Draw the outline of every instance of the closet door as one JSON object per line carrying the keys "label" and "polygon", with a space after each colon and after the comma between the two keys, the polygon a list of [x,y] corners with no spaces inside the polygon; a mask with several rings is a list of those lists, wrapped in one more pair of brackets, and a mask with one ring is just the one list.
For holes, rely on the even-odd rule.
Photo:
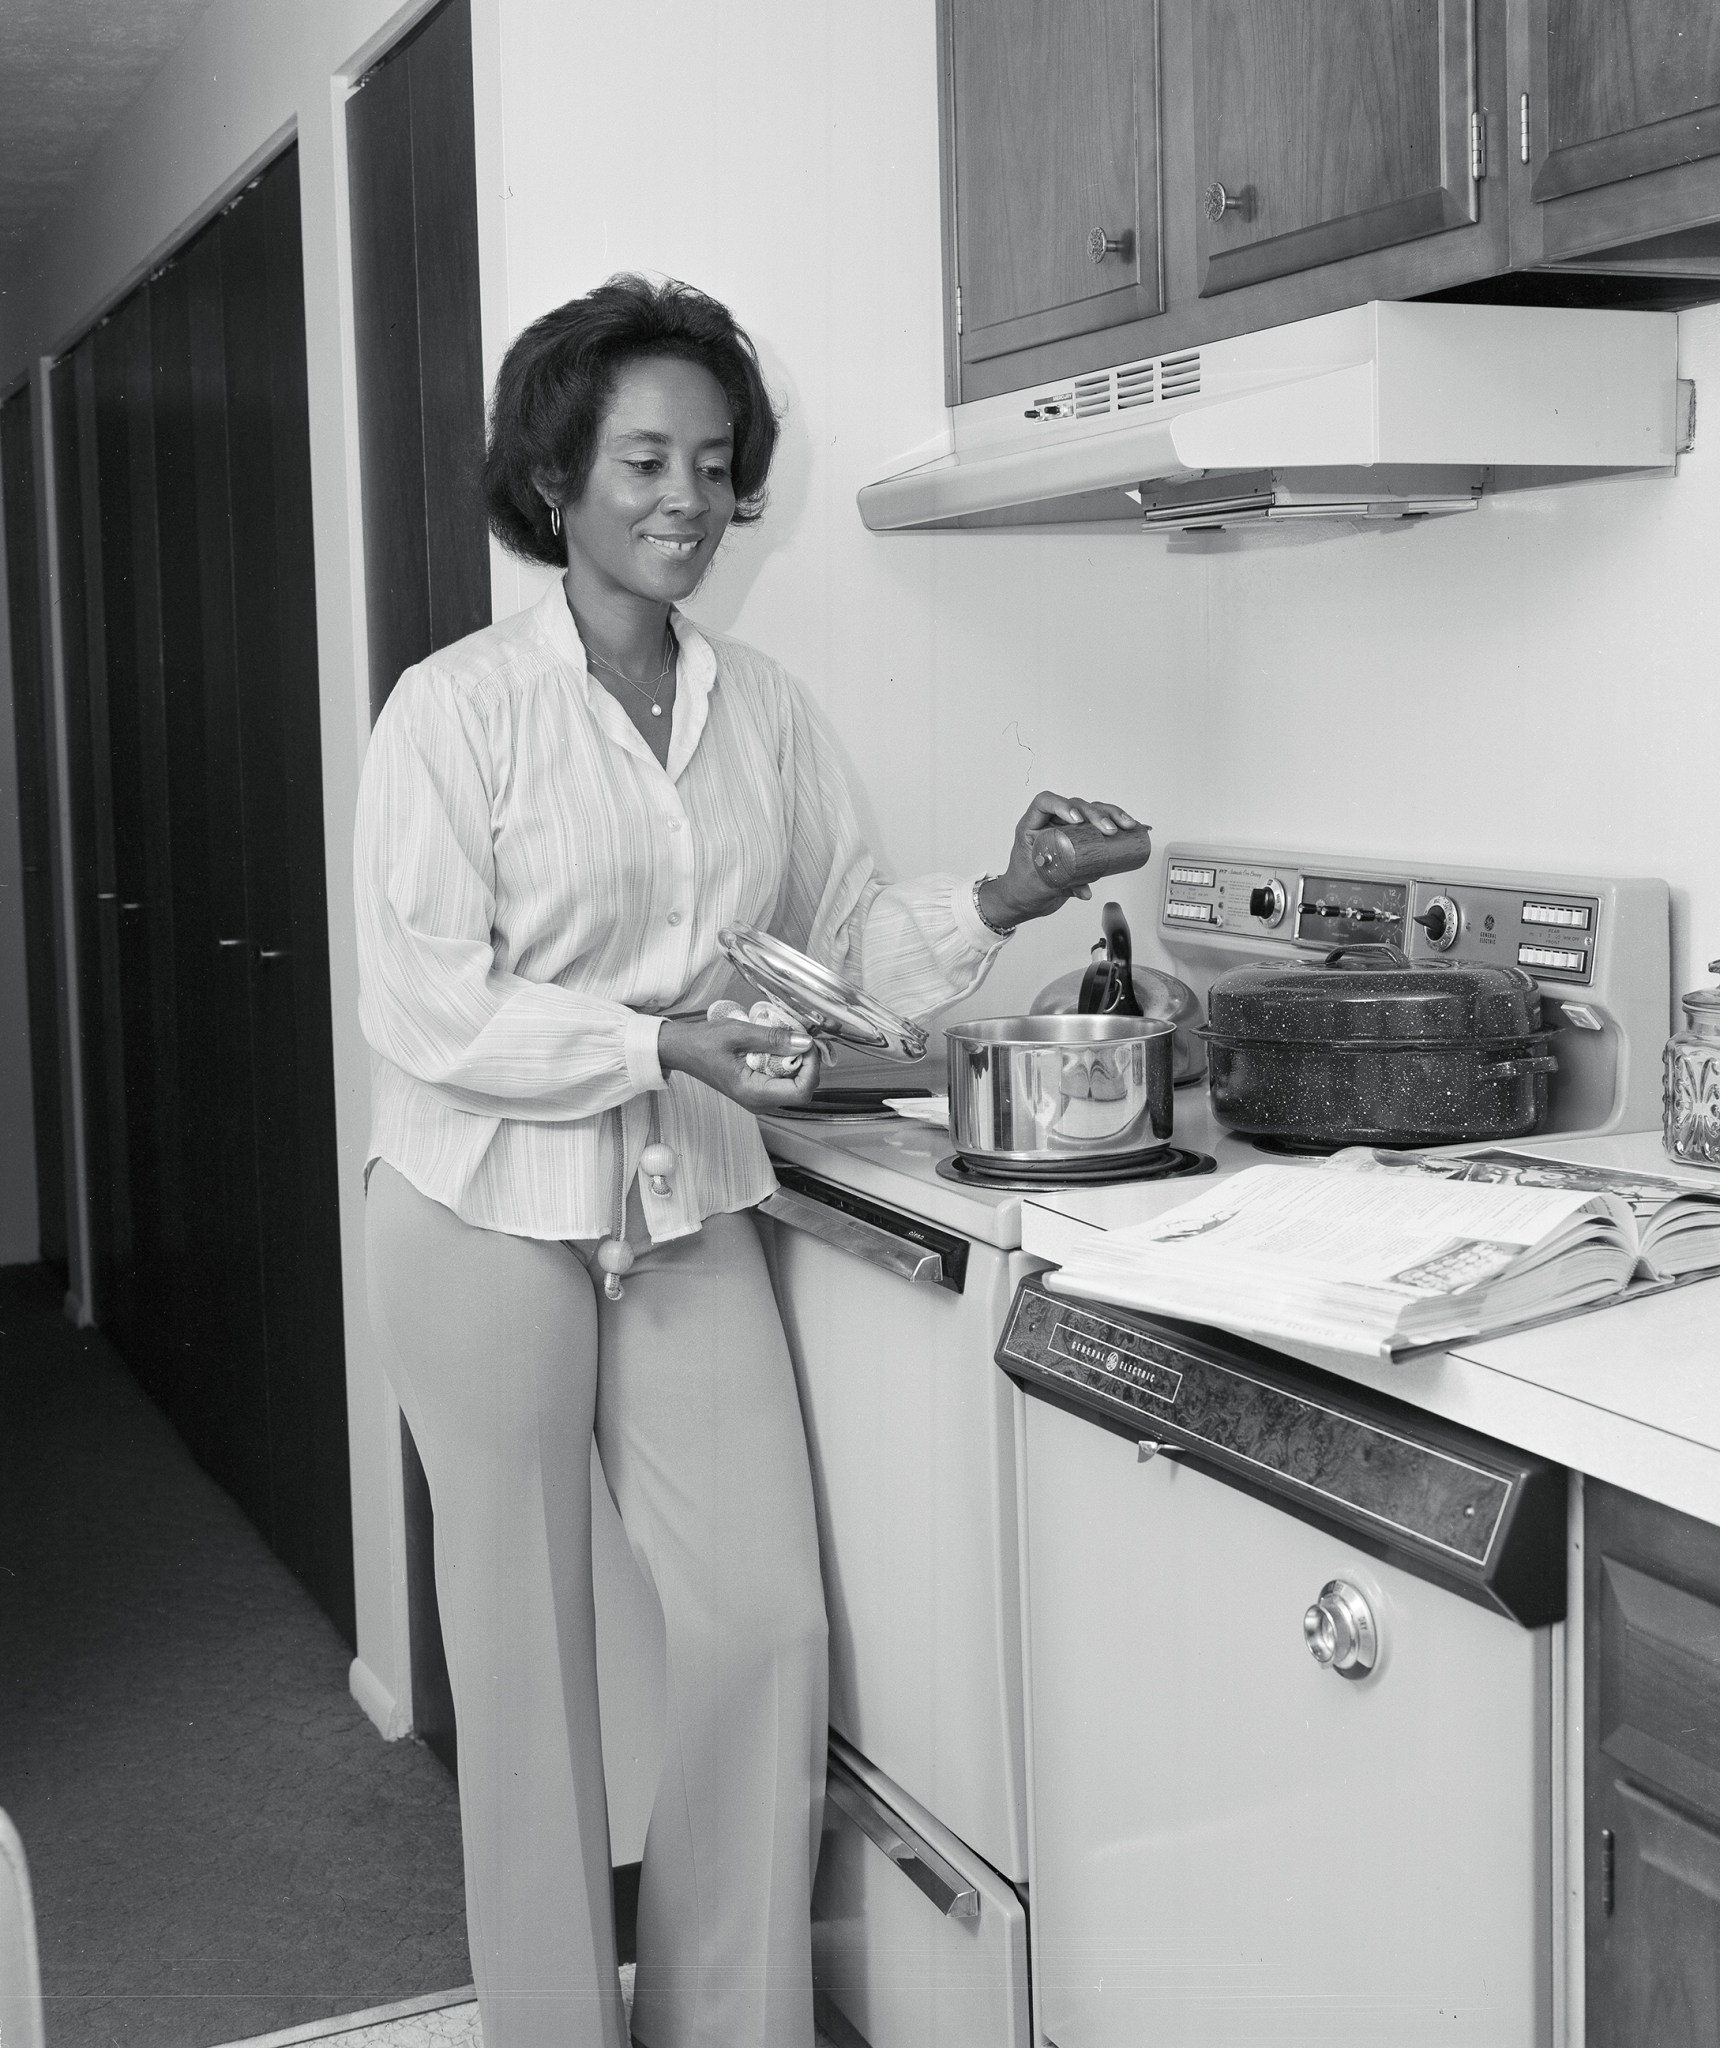
{"label": "closet door", "polygon": [[234,1496],[351,1641],[354,1625],[302,278],[296,152],[289,151],[56,368],[53,379],[73,785],[74,867],[98,1320],[210,1471]]}
{"label": "closet door", "polygon": [[288,152],[220,226],[237,723],[251,982],[253,1081],[275,1547],[352,1637],[350,1498],[333,1089],[302,272],[296,152]]}
{"label": "closet door", "polygon": [[178,1093],[185,1241],[173,1305],[180,1342],[164,1402],[196,1455],[265,1531],[273,1528],[265,1333],[262,1315],[241,793],[234,725],[234,664],[219,230],[216,226],[170,263],[150,286],[167,780],[165,795],[173,881]]}
{"label": "closet door", "polygon": [[[450,0],[368,74],[347,106],[347,123],[371,707],[378,712],[404,669],[490,620],[488,534],[481,490],[484,424],[469,0]],[[401,1427],[415,1730],[452,1770],[456,1764],[456,1734],[434,1582],[434,1521],[428,1483],[404,1416]]]}
{"label": "closet door", "polygon": [[25,933],[27,991],[40,1257],[66,1279],[67,1251],[60,1072],[57,950],[55,940],[46,674],[43,659],[32,395],[27,385],[0,405],[0,488],[3,492]]}
{"label": "closet door", "polygon": [[406,666],[490,622],[489,549],[481,489],[484,425],[469,0],[451,0],[365,77],[347,109],[370,681],[374,715]]}
{"label": "closet door", "polygon": [[119,1025],[119,898],[114,875],[114,837],[107,685],[101,502],[97,465],[95,338],[92,334],[54,368],[51,379],[57,492],[61,627],[64,653],[73,853],[70,892],[76,937],[79,995],[76,1041],[85,1097],[85,1162],[91,1266],[91,1313],[114,1332],[126,1328],[131,1239],[123,1062]]}

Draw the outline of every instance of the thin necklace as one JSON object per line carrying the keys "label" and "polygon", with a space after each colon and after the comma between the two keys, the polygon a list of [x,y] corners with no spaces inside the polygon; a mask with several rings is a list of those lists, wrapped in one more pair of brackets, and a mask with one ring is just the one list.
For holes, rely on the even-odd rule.
{"label": "thin necklace", "polygon": [[667,657],[654,682],[654,686],[648,692],[646,685],[637,681],[593,650],[588,650],[588,658],[643,696],[648,696],[652,717],[662,717],[662,708],[657,700],[663,683],[674,666],[678,652],[678,646],[666,621],[664,632],[668,647]]}

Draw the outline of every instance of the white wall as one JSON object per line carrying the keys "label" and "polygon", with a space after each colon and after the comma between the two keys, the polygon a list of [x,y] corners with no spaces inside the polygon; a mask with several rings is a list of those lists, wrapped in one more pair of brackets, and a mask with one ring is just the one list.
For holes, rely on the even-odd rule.
{"label": "white wall", "polygon": [[[752,331],[789,413],[773,508],[762,529],[734,541],[694,609],[787,658],[826,701],[870,793],[880,846],[899,871],[1000,863],[1020,803],[1040,784],[1118,797],[1164,832],[1489,863],[1665,875],[1674,888],[1678,986],[1720,950],[1720,726],[1712,568],[1720,529],[1720,420],[1712,419],[1676,481],[1605,484],[1507,500],[1409,532],[1171,544],[1139,536],[868,535],[853,508],[857,486],[941,418],[935,73],[932,0],[878,0],[864,9],[781,0],[505,1],[507,320],[513,328],[622,265],[673,272],[723,296]],[[1017,941],[979,1002],[1003,1008],[1084,957],[1092,916],[1073,909]],[[1720,402],[1720,308],[1684,317],[1684,371]],[[1118,891],[1145,927],[1151,883],[1140,877]]]}
{"label": "white wall", "polygon": [[[937,425],[941,397],[933,0],[473,0],[486,363],[529,318],[623,266],[674,272],[726,297],[757,338],[788,417],[770,517],[731,543],[696,610],[788,659],[827,703],[867,790],[878,848],[898,872],[997,865],[1022,802],[1041,784],[1120,798],[1166,833],[1664,874],[1675,887],[1680,987],[1720,945],[1712,583],[1720,472],[1712,427],[1676,482],[1581,487],[1404,534],[1190,550],[1129,536],[867,535],[853,507],[857,485]],[[408,17],[377,0],[220,0],[99,154],[74,198],[0,297],[0,383],[72,338],[296,126],[303,190],[327,834],[360,1637],[378,1713],[403,1674],[399,1558],[388,1537],[392,1417],[365,1323],[359,1185],[367,1112],[367,1065],[355,1022],[348,829],[367,717],[339,107],[342,86]],[[1022,935],[979,1000],[1010,1007],[1085,954],[1091,915],[1073,910]],[[1685,320],[1686,371],[1720,394],[1720,316]],[[540,580],[497,558],[497,609],[523,602]],[[1118,892],[1145,928],[1150,884],[1135,879]]]}

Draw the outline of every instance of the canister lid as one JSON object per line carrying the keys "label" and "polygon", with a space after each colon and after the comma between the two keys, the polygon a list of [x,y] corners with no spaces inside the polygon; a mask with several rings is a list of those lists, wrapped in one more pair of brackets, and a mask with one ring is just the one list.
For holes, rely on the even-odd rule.
{"label": "canister lid", "polygon": [[[1693,1012],[1720,1013],[1720,985],[1688,992],[1681,999],[1685,1010]],[[1720,959],[1708,962],[1708,971],[1713,974],[1720,974]]]}

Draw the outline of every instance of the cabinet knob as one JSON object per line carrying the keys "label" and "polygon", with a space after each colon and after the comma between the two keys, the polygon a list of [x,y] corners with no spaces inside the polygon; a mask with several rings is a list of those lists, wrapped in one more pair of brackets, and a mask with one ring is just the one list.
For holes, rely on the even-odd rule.
{"label": "cabinet knob", "polygon": [[1251,187],[1242,188],[1233,194],[1220,182],[1214,182],[1206,188],[1204,196],[1204,209],[1209,220],[1216,224],[1222,221],[1227,213],[1233,213],[1241,220],[1251,219],[1253,212],[1253,191]]}
{"label": "cabinet knob", "polygon": [[1107,257],[1113,255],[1126,258],[1132,253],[1134,234],[1126,229],[1121,236],[1109,236],[1101,226],[1094,226],[1087,236],[1086,245],[1089,255],[1095,264],[1102,264]]}

